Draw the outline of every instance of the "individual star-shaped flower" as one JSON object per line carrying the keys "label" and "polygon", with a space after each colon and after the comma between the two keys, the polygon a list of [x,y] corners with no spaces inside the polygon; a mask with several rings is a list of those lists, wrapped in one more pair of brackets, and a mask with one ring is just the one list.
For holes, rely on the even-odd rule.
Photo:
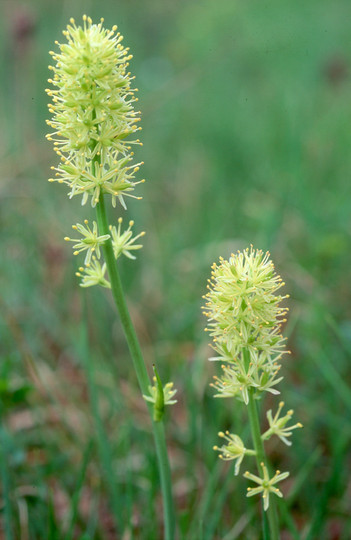
{"label": "individual star-shaped flower", "polygon": [[91,262],[91,259],[94,252],[96,253],[97,258],[100,258],[100,245],[104,244],[105,241],[110,238],[110,234],[98,236],[98,230],[97,223],[93,220],[93,228],[92,231],[88,224],[88,220],[84,220],[85,226],[78,223],[72,226],[73,229],[76,230],[82,234],[82,239],[72,239],[68,237],[65,237],[66,242],[67,241],[77,242],[73,247],[74,251],[74,255],[78,255],[81,252],[87,250],[85,259],[84,264],[87,265]]}
{"label": "individual star-shaped flower", "polygon": [[244,474],[244,477],[249,479],[259,485],[255,488],[248,487],[247,490],[248,491],[247,496],[250,497],[260,493],[262,493],[262,497],[264,502],[264,510],[267,511],[269,504],[269,498],[270,492],[282,498],[284,496],[281,492],[276,486],[277,483],[283,480],[289,476],[289,472],[280,473],[279,469],[271,479],[268,473],[267,468],[262,462],[261,465],[263,472],[263,479],[246,471]]}
{"label": "individual star-shaped flower", "polygon": [[100,262],[93,255],[92,262],[88,264],[85,268],[81,267],[79,268],[79,272],[75,272],[78,277],[82,277],[82,281],[80,284],[81,287],[88,287],[96,285],[100,285],[107,288],[111,288],[111,284],[107,281],[105,277],[106,269],[106,262],[101,266]]}
{"label": "individual star-shaped flower", "polygon": [[136,259],[136,257],[130,253],[131,251],[143,248],[142,244],[135,244],[135,241],[139,238],[145,235],[145,232],[142,232],[133,238],[132,235],[132,228],[134,224],[134,221],[130,221],[127,229],[123,232],[121,232],[122,219],[121,216],[118,220],[118,229],[114,226],[110,226],[114,255],[116,259],[122,254],[131,259]]}
{"label": "individual star-shaped flower", "polygon": [[283,401],[279,403],[278,410],[273,418],[271,409],[267,413],[267,417],[269,424],[269,428],[262,436],[263,440],[269,439],[274,434],[278,436],[286,445],[290,446],[292,443],[285,437],[290,437],[292,434],[292,430],[303,427],[301,423],[297,423],[294,425],[285,427],[290,420],[293,414],[293,410],[289,410],[285,416],[279,418],[280,413],[285,403]]}
{"label": "individual star-shaped flower", "polygon": [[246,449],[242,440],[238,435],[229,433],[229,431],[224,432],[226,433],[220,432],[218,433],[219,437],[224,438],[228,443],[221,446],[222,447],[215,446],[212,448],[216,451],[221,452],[220,456],[219,454],[220,459],[227,461],[232,460],[236,460],[235,469],[235,475],[239,475],[239,469],[245,455],[255,455],[256,453],[254,450]]}

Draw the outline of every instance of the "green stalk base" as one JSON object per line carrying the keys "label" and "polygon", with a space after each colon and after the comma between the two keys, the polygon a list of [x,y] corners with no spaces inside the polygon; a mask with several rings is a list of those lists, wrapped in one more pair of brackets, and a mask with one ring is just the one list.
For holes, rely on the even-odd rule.
{"label": "green stalk base", "polygon": [[[149,391],[148,389],[150,382],[139,343],[128,309],[122,285],[113,251],[111,238],[104,243],[103,250],[111,285],[111,289],[114,300],[119,313],[139,384],[142,394],[148,395]],[[175,517],[172,492],[171,474],[167,451],[165,435],[163,422],[154,422],[152,408],[148,404],[148,408],[151,418],[159,469],[164,508],[165,540],[173,540],[175,535]],[[104,196],[102,194],[96,207],[98,226],[100,235],[110,234],[109,228],[106,215]]]}
{"label": "green stalk base", "polygon": [[[262,462],[269,472],[268,464],[261,436],[257,406],[254,396],[255,391],[251,388],[249,391],[249,395],[248,412],[251,430],[256,456],[257,467],[261,478],[263,475],[263,471]],[[273,497],[271,497],[267,512],[270,534],[270,540],[280,540],[276,503]]]}

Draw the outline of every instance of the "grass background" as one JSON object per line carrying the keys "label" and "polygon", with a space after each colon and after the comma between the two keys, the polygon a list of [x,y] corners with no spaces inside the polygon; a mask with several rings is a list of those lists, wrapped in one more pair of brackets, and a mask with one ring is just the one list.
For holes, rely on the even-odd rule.
{"label": "grass background", "polygon": [[[348,540],[351,536],[350,434],[351,390],[350,232],[351,112],[350,67],[351,63],[350,4],[348,0],[279,1],[181,0],[27,1],[1,1],[0,184],[1,315],[0,410],[1,538],[12,539],[161,539],[162,515],[156,461],[145,409],[111,298],[99,289],[80,290],[74,272],[78,263],[64,239],[75,222],[89,216],[90,210],[66,198],[64,187],[46,183],[56,158],[44,137],[49,53],[71,16],[104,17],[107,28],[117,24],[134,56],[130,69],[136,76],[142,120],[144,146],[138,150],[147,182],[138,190],[144,201],[129,203],[125,219],[135,219],[135,231],[148,231],[137,262],[122,261],[121,268],[129,303],[149,368],[156,360],[163,380],[173,379],[178,390],[178,404],[167,413],[167,429],[181,539],[257,540],[260,528],[257,501],[244,498],[247,481],[233,477],[233,467],[220,463],[212,449],[218,431],[227,428],[245,434],[246,419],[237,403],[213,400],[209,384],[216,367],[207,362],[209,351],[200,309],[211,262],[249,245],[269,250],[291,296],[289,321],[285,330],[293,354],[282,366],[281,396],[305,427],[294,434],[292,449],[282,448],[280,441],[271,441],[267,449],[275,466],[292,472],[283,489],[287,496],[282,504],[282,539]],[[266,406],[276,408],[276,400],[267,399]]]}

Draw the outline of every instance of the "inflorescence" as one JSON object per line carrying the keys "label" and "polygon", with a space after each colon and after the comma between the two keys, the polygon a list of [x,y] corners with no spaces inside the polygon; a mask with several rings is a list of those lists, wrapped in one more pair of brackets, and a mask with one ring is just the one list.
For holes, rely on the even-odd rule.
{"label": "inflorescence", "polygon": [[[115,25],[110,31],[103,28],[103,18],[98,25],[93,23],[91,18],[83,15],[83,26],[77,26],[73,18],[63,33],[68,42],[62,44],[55,42],[59,49],[58,53],[50,52],[55,64],[49,67],[54,75],[48,82],[54,87],[46,92],[53,99],[48,108],[53,118],[46,123],[54,130],[46,136],[53,144],[61,163],[54,167],[55,177],[48,179],[67,185],[69,198],[80,194],[83,206],[89,199],[93,208],[104,195],[110,195],[113,207],[118,201],[126,209],[125,196],[141,199],[133,194],[135,186],[144,180],[136,181],[135,176],[142,162],[133,164],[132,145],[141,145],[140,140],[134,136],[141,129],[138,125],[140,113],[134,110],[136,88],[132,87],[133,78],[127,70],[131,56],[128,49],[122,45],[123,38]],[[85,252],[85,269],[79,269],[78,276],[83,276],[81,285],[85,287],[96,284],[109,286],[105,277],[106,265],[99,262],[101,255],[100,247],[107,241],[112,241],[115,259],[122,254],[130,258],[136,258],[130,252],[143,246],[134,242],[145,233],[132,237],[132,220],[126,232],[121,230],[122,218],[119,218],[118,227],[110,226],[110,234],[100,234],[96,221],[90,228],[87,220],[72,226],[82,237],[72,239],[74,254]]]}
{"label": "inflorescence", "polygon": [[[207,330],[213,339],[212,347],[217,354],[209,360],[221,362],[222,375],[214,377],[212,385],[216,392],[215,397],[226,398],[231,396],[248,405],[250,399],[260,399],[264,392],[279,394],[276,385],[284,378],[279,376],[280,360],[288,352],[285,348],[285,339],[281,333],[282,325],[286,320],[287,308],[280,307],[281,302],[289,296],[283,296],[278,292],[284,284],[280,276],[276,273],[269,254],[252,248],[232,255],[228,261],[221,258],[219,264],[213,264],[211,277],[209,281],[204,313],[208,319]],[[219,436],[225,439],[226,443],[220,447],[214,446],[223,460],[236,460],[235,474],[239,474],[239,467],[245,455],[256,455],[255,450],[247,450],[241,438],[228,432],[220,432]],[[277,435],[287,446],[292,443],[286,438],[291,436],[291,431],[303,425],[286,426],[293,414],[290,410],[283,418],[279,415],[284,404],[282,401],[274,418],[269,410],[267,414],[269,428],[261,437],[262,441],[269,439],[273,435]],[[286,477],[287,473],[277,475],[269,481],[267,469],[262,469],[265,477],[261,480],[247,472],[245,476],[259,483],[261,487],[250,490],[248,494],[263,493],[265,511],[269,503],[269,492],[279,495],[280,491],[274,487],[276,483]]]}

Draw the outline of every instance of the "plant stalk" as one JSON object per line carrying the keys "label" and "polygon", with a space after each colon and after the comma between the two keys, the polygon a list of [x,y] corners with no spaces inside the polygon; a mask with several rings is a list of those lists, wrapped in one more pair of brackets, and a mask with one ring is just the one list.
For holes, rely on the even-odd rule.
{"label": "plant stalk", "polygon": [[[262,462],[269,472],[269,470],[267,457],[265,452],[260,429],[258,410],[256,401],[254,397],[255,393],[254,388],[249,388],[249,394],[248,413],[250,425],[251,433],[256,453],[257,468],[261,477],[263,476],[263,471]],[[267,514],[269,524],[270,536],[270,540],[280,540],[280,536],[276,506],[275,500],[271,496]],[[249,351],[244,351],[245,365],[249,363],[250,359]]]}
{"label": "plant stalk", "polygon": [[[136,333],[129,313],[118,269],[114,255],[111,239],[108,239],[103,246],[104,256],[108,271],[111,287],[112,294],[120,317],[137,377],[142,394],[148,395],[150,381]],[[175,533],[175,517],[172,493],[171,474],[167,451],[163,421],[155,422],[153,419],[153,413],[151,405],[147,404],[151,416],[153,432],[156,448],[163,500],[163,504],[165,531],[165,540],[173,540]],[[100,199],[96,206],[98,226],[100,235],[110,234],[109,228],[107,220],[104,196],[100,194]]]}

